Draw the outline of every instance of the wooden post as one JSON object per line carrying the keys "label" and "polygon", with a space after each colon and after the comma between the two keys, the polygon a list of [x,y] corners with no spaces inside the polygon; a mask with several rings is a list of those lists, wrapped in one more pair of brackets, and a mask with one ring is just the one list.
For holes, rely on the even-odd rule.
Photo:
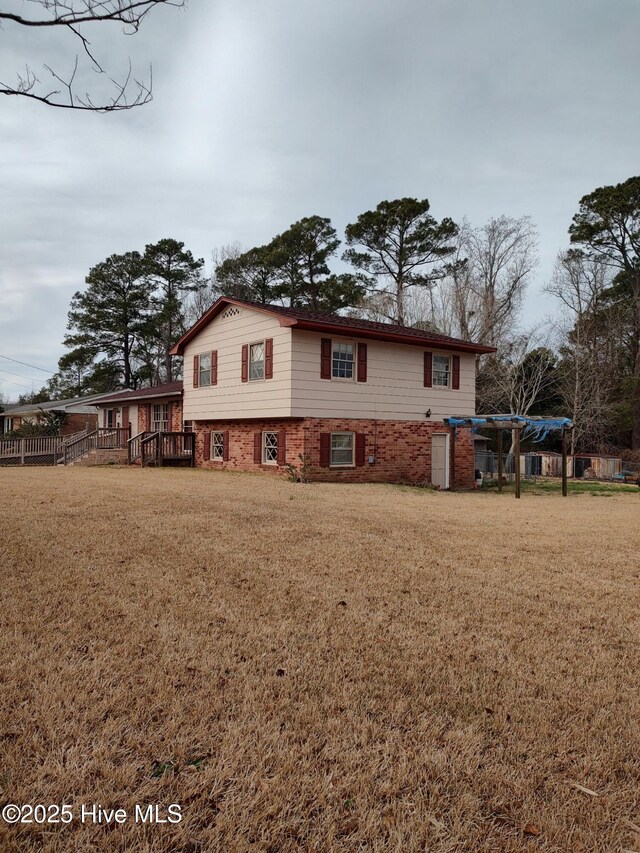
{"label": "wooden post", "polygon": [[565,427],[562,430],[562,493],[563,497],[566,497],[568,492],[567,481],[567,431]]}
{"label": "wooden post", "polygon": [[456,455],[455,451],[456,435],[456,431],[455,427],[450,427],[450,491],[456,491]]}
{"label": "wooden post", "polygon": [[20,464],[23,465],[25,464],[25,439],[23,438],[21,439],[20,440]]}
{"label": "wooden post", "polygon": [[520,428],[516,428],[513,433],[514,453],[515,490],[515,496],[518,500],[521,495],[520,470]]}
{"label": "wooden post", "polygon": [[503,431],[499,428],[497,437],[498,459],[498,489],[499,493],[502,493],[503,465]]}

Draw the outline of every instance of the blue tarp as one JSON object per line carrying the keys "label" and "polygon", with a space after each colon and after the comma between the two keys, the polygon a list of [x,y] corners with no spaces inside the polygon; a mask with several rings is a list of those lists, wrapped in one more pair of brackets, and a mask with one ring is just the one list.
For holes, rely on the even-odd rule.
{"label": "blue tarp", "polygon": [[533,418],[516,415],[496,415],[491,417],[449,418],[445,419],[448,424],[454,427],[472,425],[474,433],[479,428],[489,425],[494,425],[502,421],[510,423],[520,423],[524,424],[523,434],[533,438],[535,442],[543,441],[550,431],[555,431],[574,426],[570,418]]}

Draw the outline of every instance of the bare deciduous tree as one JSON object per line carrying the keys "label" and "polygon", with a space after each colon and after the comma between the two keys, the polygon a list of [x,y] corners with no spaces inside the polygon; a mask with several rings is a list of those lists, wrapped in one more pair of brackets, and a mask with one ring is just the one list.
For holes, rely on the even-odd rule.
{"label": "bare deciduous tree", "polygon": [[507,344],[503,344],[502,350],[494,356],[488,357],[478,377],[478,412],[506,413],[524,416],[531,414],[533,408],[544,405],[552,397],[556,384],[556,357],[549,345],[549,335],[543,331],[540,325],[516,336]]}
{"label": "bare deciduous tree", "polygon": [[611,410],[617,371],[612,368],[616,360],[615,344],[615,328],[622,319],[617,310],[605,309],[606,293],[611,284],[612,275],[608,266],[599,259],[588,257],[580,250],[571,250],[558,256],[553,276],[545,291],[559,300],[563,309],[556,322],[562,358],[559,371],[559,392],[575,426],[572,433],[571,454],[579,450],[603,449],[606,439],[607,426]]}
{"label": "bare deciduous tree", "polygon": [[529,217],[514,218],[502,216],[492,219],[482,227],[473,229],[466,220],[460,228],[452,273],[431,292],[432,321],[446,333],[500,348],[504,341],[511,338],[526,287],[531,274],[538,264],[537,245],[537,232]]}
{"label": "bare deciduous tree", "polygon": [[[148,103],[152,98],[152,74],[150,68],[148,81],[134,78],[130,62],[127,71],[118,79],[111,76],[97,58],[86,34],[89,26],[111,22],[122,25],[124,34],[135,34],[149,13],[157,6],[184,6],[184,0],[25,0],[21,3],[8,1],[0,9],[0,24],[14,25],[40,32],[53,29],[69,33],[79,46],[81,53],[75,55],[71,71],[64,75],[46,63],[42,67],[46,74],[46,81],[41,80],[28,63],[13,85],[0,82],[0,94],[28,98],[52,107],[99,112],[111,112],[129,109]],[[80,55],[83,55],[90,69],[109,80],[112,94],[97,103],[90,92],[79,93],[78,75],[81,70]],[[28,9],[37,9],[34,15],[24,14],[25,3],[29,3]]]}

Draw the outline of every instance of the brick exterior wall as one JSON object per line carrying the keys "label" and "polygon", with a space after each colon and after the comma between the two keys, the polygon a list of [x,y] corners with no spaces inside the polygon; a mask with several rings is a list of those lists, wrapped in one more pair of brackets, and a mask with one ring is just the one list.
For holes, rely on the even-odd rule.
{"label": "brick exterior wall", "polygon": [[86,428],[90,431],[95,430],[98,424],[97,414],[68,414],[64,424],[60,430],[60,435],[65,436],[74,434],[82,431]]}
{"label": "brick exterior wall", "polygon": [[[194,423],[194,431],[196,435],[196,465],[214,469],[224,468],[242,471],[264,470],[272,473],[283,472],[284,468],[275,464],[259,465],[254,463],[254,434],[266,431],[278,432],[285,430],[286,462],[299,463],[299,454],[304,454],[306,447],[305,441],[304,420],[274,419],[262,421],[199,421]],[[204,457],[205,436],[214,431],[229,431],[229,462],[210,460],[205,462]]]}
{"label": "brick exterior wall", "polygon": [[[199,421],[193,424],[196,435],[196,465],[214,469],[224,468],[247,471],[263,470],[283,473],[283,466],[254,464],[254,434],[266,431],[286,431],[286,462],[300,465],[299,454],[309,454],[311,468],[311,478],[315,481],[350,482],[390,482],[431,483],[431,438],[434,433],[450,432],[443,423],[353,419],[316,419],[306,418],[257,421]],[[342,431],[361,433],[365,435],[365,465],[356,467],[344,468],[320,467],[320,433]],[[474,453],[470,430],[457,430],[455,450],[456,488],[472,488],[474,479]],[[229,433],[229,458],[228,462],[204,460],[205,437],[212,431],[225,431]],[[375,461],[372,465],[368,461],[369,456],[374,456]]]}

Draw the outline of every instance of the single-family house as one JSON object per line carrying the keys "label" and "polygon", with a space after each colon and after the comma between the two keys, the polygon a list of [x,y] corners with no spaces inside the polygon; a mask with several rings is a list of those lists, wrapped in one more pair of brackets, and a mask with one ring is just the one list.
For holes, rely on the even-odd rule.
{"label": "single-family house", "polygon": [[[142,410],[142,398],[136,399],[139,431],[169,423],[175,428],[181,419],[183,431],[195,434],[195,465],[242,470],[282,471],[287,463],[298,465],[304,456],[313,480],[430,482],[442,488],[449,488],[452,433],[443,418],[475,415],[476,356],[495,351],[490,347],[419,329],[222,297],[188,330],[171,352],[184,360],[180,416],[177,392],[170,398],[158,395],[159,389],[150,389]],[[473,442],[469,431],[459,430],[455,439],[456,485],[472,486],[474,478]],[[130,420],[134,398],[127,396]]]}
{"label": "single-family house", "polygon": [[95,397],[86,397],[27,404],[5,406],[4,410],[0,415],[0,434],[7,434],[17,429],[25,423],[40,424],[49,419],[59,422],[58,435],[69,436],[86,429],[95,429],[97,422],[97,409],[94,403]]}

